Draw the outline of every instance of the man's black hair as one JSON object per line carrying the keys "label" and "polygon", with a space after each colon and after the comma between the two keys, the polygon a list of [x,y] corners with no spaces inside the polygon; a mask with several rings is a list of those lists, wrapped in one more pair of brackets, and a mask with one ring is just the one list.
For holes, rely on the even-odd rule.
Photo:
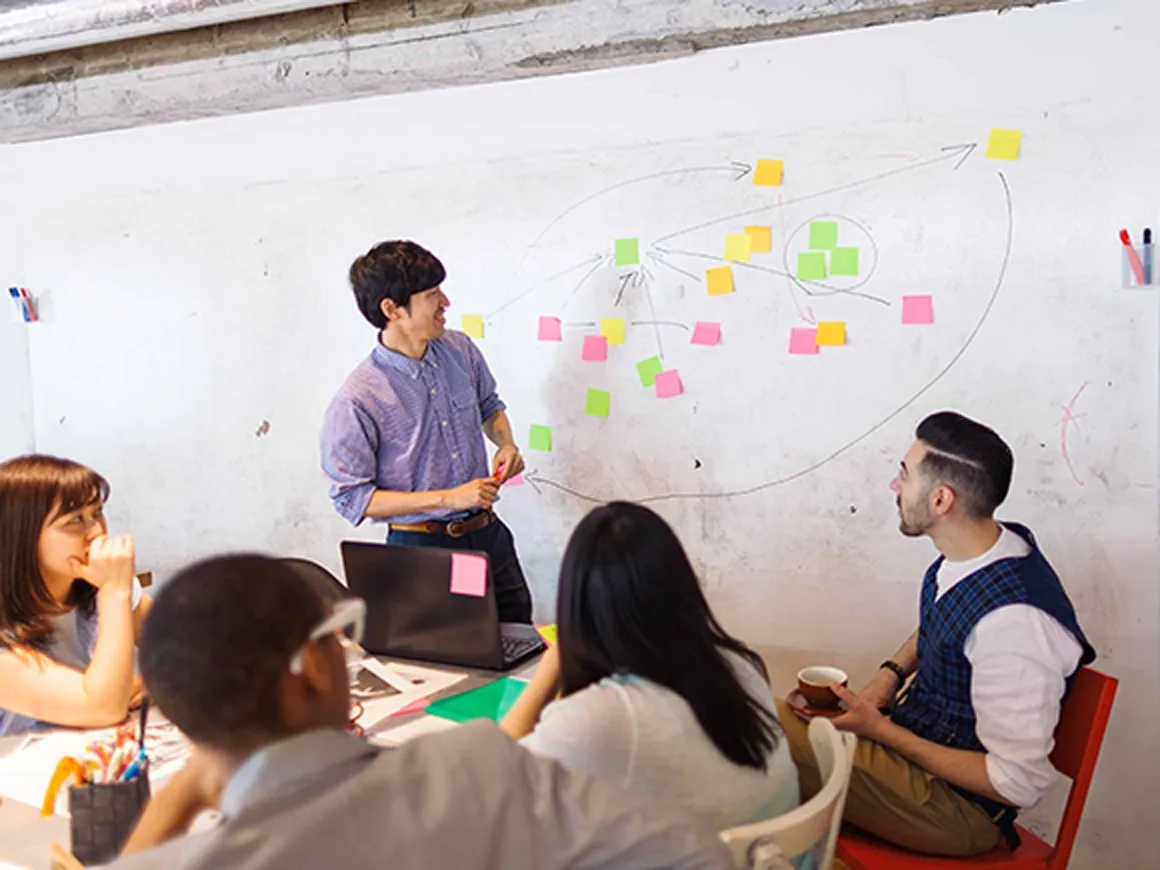
{"label": "man's black hair", "polygon": [[1009,492],[1014,463],[1012,451],[995,431],[956,412],[946,411],[930,415],[919,424],[915,436],[929,448],[921,464],[921,471],[932,482],[949,486],[969,517],[980,519],[990,518]]}
{"label": "man's black hair", "polygon": [[395,240],[380,243],[354,261],[350,268],[349,279],[359,308],[365,318],[378,329],[385,328],[387,320],[382,310],[382,301],[388,298],[401,307],[407,306],[412,295],[438,287],[446,279],[446,271],[442,263],[433,254],[414,242]]}

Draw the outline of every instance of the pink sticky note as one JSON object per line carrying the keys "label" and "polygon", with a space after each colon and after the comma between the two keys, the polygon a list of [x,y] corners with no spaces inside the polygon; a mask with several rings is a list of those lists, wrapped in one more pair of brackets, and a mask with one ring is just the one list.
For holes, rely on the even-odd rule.
{"label": "pink sticky note", "polygon": [[902,324],[924,325],[933,323],[933,309],[932,298],[928,295],[902,297]]}
{"label": "pink sticky note", "polygon": [[691,340],[691,344],[708,345],[716,345],[719,341],[721,329],[720,323],[712,322],[697,322],[694,329]]}
{"label": "pink sticky note", "polygon": [[666,398],[680,395],[683,391],[683,386],[677,370],[675,369],[658,373],[655,378],[656,398]]}
{"label": "pink sticky note", "polygon": [[487,589],[487,571],[488,563],[486,558],[475,554],[454,552],[451,557],[450,592],[454,594],[476,597],[485,597]]}
{"label": "pink sticky note", "polygon": [[509,478],[502,486],[506,487],[509,486],[518,486],[524,484],[524,479],[522,473]]}
{"label": "pink sticky note", "polygon": [[791,332],[789,351],[790,354],[818,354],[816,340],[817,333],[816,329],[804,328],[793,328]]}
{"label": "pink sticky note", "polygon": [[539,317],[538,336],[538,340],[543,341],[553,341],[558,342],[562,340],[561,326],[561,322],[558,317],[546,316]]}
{"label": "pink sticky note", "polygon": [[420,698],[403,707],[391,714],[389,718],[393,717],[424,711],[430,702],[430,698]]}
{"label": "pink sticky note", "polygon": [[607,338],[601,335],[589,335],[584,337],[582,356],[582,360],[587,361],[605,361],[607,357],[608,343]]}

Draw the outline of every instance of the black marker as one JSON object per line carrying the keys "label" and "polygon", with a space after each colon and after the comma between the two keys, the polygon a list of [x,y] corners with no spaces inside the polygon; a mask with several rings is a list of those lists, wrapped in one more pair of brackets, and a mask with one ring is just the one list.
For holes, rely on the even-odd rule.
{"label": "black marker", "polygon": [[1152,284],[1152,267],[1153,261],[1152,238],[1152,232],[1150,228],[1144,228],[1143,234],[1144,285],[1149,286]]}

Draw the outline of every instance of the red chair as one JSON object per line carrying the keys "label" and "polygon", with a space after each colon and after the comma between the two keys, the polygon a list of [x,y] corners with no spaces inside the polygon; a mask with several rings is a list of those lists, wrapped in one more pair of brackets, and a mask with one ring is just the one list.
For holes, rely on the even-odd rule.
{"label": "red chair", "polygon": [[1076,676],[1070,693],[1064,705],[1055,735],[1056,745],[1050,757],[1054,767],[1073,780],[1054,847],[1018,825],[1022,846],[1013,853],[1003,844],[984,854],[969,858],[948,858],[918,854],[887,843],[849,827],[844,828],[838,840],[836,855],[852,870],[970,870],[977,867],[1007,870],[1064,870],[1068,865],[1119,681],[1084,666]]}

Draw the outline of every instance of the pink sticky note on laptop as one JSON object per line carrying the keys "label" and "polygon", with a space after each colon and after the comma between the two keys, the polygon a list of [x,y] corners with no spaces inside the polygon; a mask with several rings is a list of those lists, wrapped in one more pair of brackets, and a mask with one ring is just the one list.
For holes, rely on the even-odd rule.
{"label": "pink sticky note on laptop", "polygon": [[450,592],[454,594],[476,597],[484,597],[486,593],[487,570],[488,564],[485,557],[469,553],[457,553],[452,553],[451,560]]}
{"label": "pink sticky note on laptop", "polygon": [[902,323],[906,325],[925,325],[933,323],[933,311],[932,296],[928,295],[919,296],[902,296]]}
{"label": "pink sticky note on laptop", "polygon": [[664,371],[656,375],[655,380],[655,389],[657,398],[666,398],[680,395],[683,391],[683,386],[677,370],[672,370]]}
{"label": "pink sticky note on laptop", "polygon": [[587,361],[603,361],[607,360],[608,343],[607,339],[601,335],[589,335],[584,337],[582,356],[582,360]]}
{"label": "pink sticky note on laptop", "polygon": [[817,333],[816,329],[798,328],[793,328],[791,331],[789,350],[789,354],[809,354],[813,355],[818,353],[816,340]]}
{"label": "pink sticky note on laptop", "polygon": [[538,334],[538,340],[543,341],[551,341],[558,342],[562,340],[561,321],[559,317],[545,316],[539,317]]}
{"label": "pink sticky note on laptop", "polygon": [[721,327],[720,323],[712,322],[697,322],[692,335],[691,343],[701,345],[716,345],[719,341],[721,331]]}

